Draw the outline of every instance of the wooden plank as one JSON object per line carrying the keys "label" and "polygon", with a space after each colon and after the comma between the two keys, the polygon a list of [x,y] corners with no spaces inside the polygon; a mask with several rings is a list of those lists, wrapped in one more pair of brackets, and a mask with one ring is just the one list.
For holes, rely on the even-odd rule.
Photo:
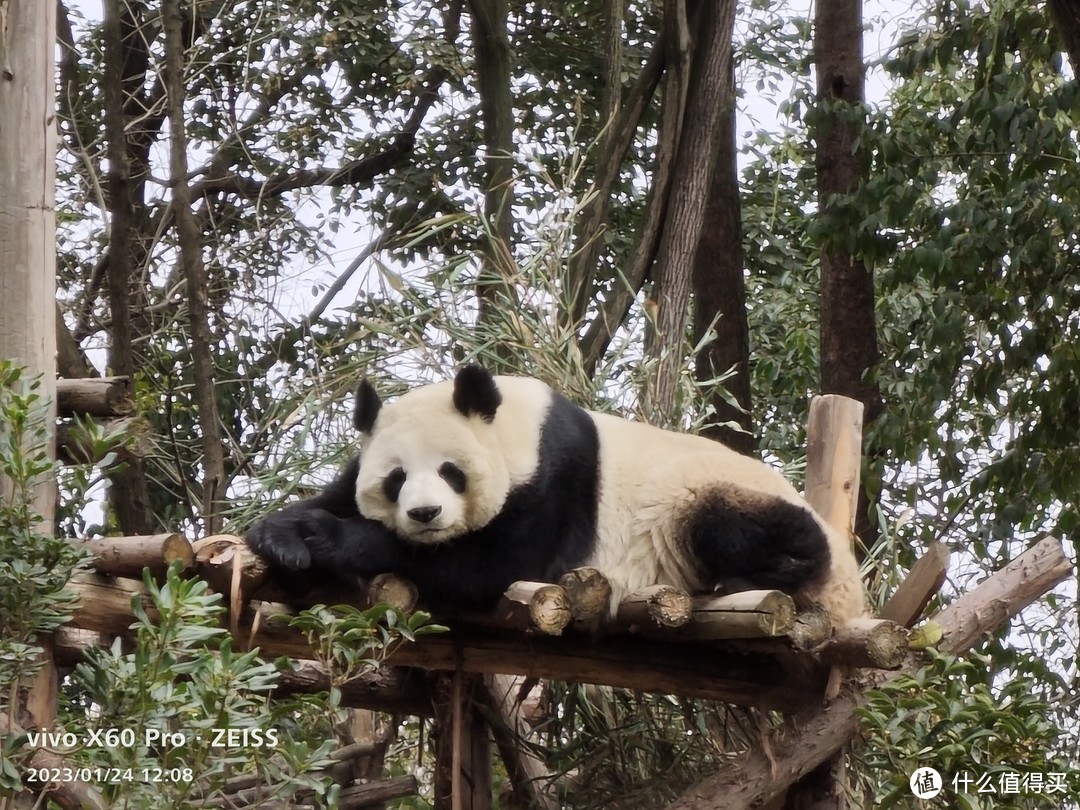
{"label": "wooden plank", "polygon": [[940,589],[946,578],[949,560],[949,551],[944,545],[934,542],[916,562],[907,576],[886,603],[880,612],[879,617],[910,628],[918,621],[928,603]]}

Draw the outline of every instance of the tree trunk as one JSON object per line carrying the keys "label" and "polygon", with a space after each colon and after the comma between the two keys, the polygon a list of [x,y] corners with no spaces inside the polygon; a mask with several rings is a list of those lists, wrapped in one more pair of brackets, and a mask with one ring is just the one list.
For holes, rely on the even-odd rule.
{"label": "tree trunk", "polygon": [[[716,333],[715,339],[697,354],[696,375],[699,381],[709,380],[734,368],[735,374],[722,384],[739,406],[734,406],[718,394],[709,401],[715,411],[714,422],[721,423],[704,430],[703,434],[747,455],[755,455],[757,448],[752,429],[749,365],[749,342],[743,267],[741,216],[735,137],[734,73],[729,62],[727,95],[719,112],[719,143],[703,224],[693,265],[693,331],[695,344],[700,342],[711,325]],[[739,428],[722,426],[730,422]]]}
{"label": "tree trunk", "polygon": [[[146,310],[140,278],[147,256],[149,241],[144,191],[148,170],[148,151],[137,147],[129,123],[143,120],[146,112],[144,84],[148,63],[148,45],[144,40],[145,4],[136,0],[104,0],[103,13],[105,131],[109,164],[107,183],[110,227],[106,271],[111,322],[107,373],[133,377],[138,368],[133,347],[148,331],[145,319],[137,314]],[[110,501],[121,530],[130,535],[152,534],[155,529],[143,462],[136,461],[111,475]]]}
{"label": "tree trunk", "polygon": [[[13,360],[26,368],[30,375],[40,376],[42,418],[48,426],[55,422],[56,332],[55,281],[56,277],[54,200],[56,136],[55,116],[55,5],[34,0],[8,0],[0,24],[0,358]],[[45,664],[20,700],[25,711],[10,719],[24,726],[49,727],[55,722],[57,674],[52,660],[51,645],[46,645]],[[39,477],[32,489],[33,509],[42,518],[43,530],[52,533],[55,518],[56,486],[51,474]],[[10,486],[0,477],[0,498]]]}
{"label": "tree trunk", "polygon": [[180,0],[165,0],[163,6],[166,52],[166,80],[170,126],[170,169],[172,177],[173,204],[177,228],[181,262],[186,283],[194,382],[197,401],[202,453],[203,493],[201,508],[204,530],[207,535],[217,534],[223,520],[224,504],[222,499],[226,481],[223,443],[215,389],[216,374],[212,347],[215,340],[211,327],[208,283],[202,258],[202,243],[200,230],[191,211],[191,191],[187,179],[187,138],[184,105],[184,67],[185,43]]}
{"label": "tree trunk", "polygon": [[[820,0],[816,7],[813,48],[817,71],[818,123],[815,133],[819,215],[827,220],[832,212],[833,198],[856,191],[866,175],[866,160],[856,145],[862,123],[858,112],[864,98],[861,0]],[[825,244],[821,252],[820,323],[822,392],[840,394],[864,403],[864,423],[869,424],[881,410],[880,395],[876,384],[868,375],[878,361],[873,276],[863,262],[841,247],[845,240],[841,236]],[[786,807],[796,810],[834,810],[845,807],[843,784],[843,753],[829,759],[795,785],[788,796]],[[867,500],[860,490],[855,522],[855,530],[869,542],[873,533]]]}
{"label": "tree trunk", "polygon": [[486,187],[484,211],[487,229],[483,263],[478,289],[481,321],[489,313],[492,306],[497,304],[495,294],[499,287],[498,280],[507,276],[513,268],[513,143],[514,121],[511,87],[510,47],[507,28],[508,0],[470,0],[473,44],[476,56],[476,71],[484,134]]}
{"label": "tree trunk", "polygon": [[[863,103],[864,68],[862,58],[861,0],[826,0],[817,6],[814,46],[818,80],[819,125],[816,129],[819,215],[829,220],[833,197],[854,192],[863,181],[868,167],[863,152],[854,148],[863,122],[857,106]],[[863,262],[840,247],[846,234],[823,246],[821,260],[820,318],[821,322],[821,393],[836,393],[856,399],[864,404],[864,423],[869,426],[883,410],[879,388],[871,375],[880,358],[877,344],[873,275]],[[871,503],[862,492],[854,530],[867,549],[876,541],[876,521],[871,516]],[[864,456],[873,460],[873,447]]]}
{"label": "tree trunk", "polygon": [[[722,109],[733,104],[730,82],[734,1],[697,3],[691,19],[687,19],[688,9],[678,0],[672,1],[665,10],[665,29],[673,32],[669,41],[668,70],[687,64],[689,74],[671,90],[683,93],[682,113],[675,129],[676,156],[669,191],[666,214],[654,266],[655,335],[649,350],[657,360],[650,396],[654,410],[670,418],[676,399],[678,373],[684,359],[692,270],[702,227],[721,130],[719,124]],[[681,50],[690,47],[689,57]],[[674,100],[665,97],[665,106]],[[682,36],[693,36],[692,42]]]}

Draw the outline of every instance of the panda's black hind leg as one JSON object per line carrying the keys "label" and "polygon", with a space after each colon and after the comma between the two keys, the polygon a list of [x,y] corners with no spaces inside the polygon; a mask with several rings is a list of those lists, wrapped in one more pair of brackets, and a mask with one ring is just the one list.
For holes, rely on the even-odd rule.
{"label": "panda's black hind leg", "polygon": [[714,495],[699,502],[688,516],[686,540],[689,553],[699,572],[711,588],[727,593],[756,589],[774,589],[792,593],[819,582],[827,575],[830,559],[829,540],[809,509],[779,498],[755,498],[752,507],[738,503],[737,499]]}

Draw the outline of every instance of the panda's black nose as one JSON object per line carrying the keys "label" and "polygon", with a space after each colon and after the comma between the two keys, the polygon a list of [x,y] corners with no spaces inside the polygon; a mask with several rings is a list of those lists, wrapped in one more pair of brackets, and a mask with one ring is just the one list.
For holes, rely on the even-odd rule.
{"label": "panda's black nose", "polygon": [[441,513],[441,506],[429,506],[427,507],[420,507],[409,509],[407,513],[410,519],[425,524],[429,523]]}

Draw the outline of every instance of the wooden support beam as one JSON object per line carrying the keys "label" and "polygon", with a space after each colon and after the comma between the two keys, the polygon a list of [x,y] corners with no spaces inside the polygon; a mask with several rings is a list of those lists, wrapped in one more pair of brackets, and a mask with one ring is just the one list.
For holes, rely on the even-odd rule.
{"label": "wooden support beam", "polygon": [[[846,538],[854,539],[853,531],[857,512],[861,473],[863,404],[857,400],[833,394],[814,397],[811,403],[807,429],[807,461],[805,498],[826,523]],[[814,810],[818,808],[841,810],[846,806],[843,785],[845,780],[843,755],[837,755],[803,782],[793,786],[784,806],[790,810]],[[833,668],[826,697],[833,698],[842,678],[842,670]],[[853,652],[850,646],[841,646],[840,651]],[[853,649],[866,649],[865,644]]]}
{"label": "wooden support beam", "polygon": [[494,741],[500,753],[516,798],[519,804],[538,810],[556,810],[560,807],[553,775],[525,743],[529,730],[529,724],[523,716],[519,694],[524,678],[505,675],[489,675],[484,678],[484,691],[483,698],[493,715],[489,722]]}
{"label": "wooden support beam", "polygon": [[940,589],[947,575],[950,552],[944,545],[933,541],[925,553],[916,562],[907,576],[886,603],[879,614],[880,618],[892,621],[909,628],[914,626],[922,614],[927,604]]}
{"label": "wooden support beam", "polygon": [[479,709],[478,697],[483,693],[483,682],[480,676],[457,670],[439,675],[436,689],[435,732],[435,769],[434,804],[435,810],[490,810],[492,805],[490,743],[487,726]]}
{"label": "wooden support beam", "polygon": [[849,536],[854,525],[860,483],[863,406],[861,402],[843,396],[830,394],[814,397],[811,403],[807,431],[807,461],[805,491],[805,499],[826,523]]}

